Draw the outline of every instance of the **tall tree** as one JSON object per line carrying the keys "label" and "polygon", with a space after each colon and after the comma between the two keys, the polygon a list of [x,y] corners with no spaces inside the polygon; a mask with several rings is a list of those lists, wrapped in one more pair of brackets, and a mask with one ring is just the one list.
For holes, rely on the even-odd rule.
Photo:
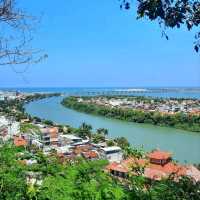
{"label": "tall tree", "polygon": [[84,138],[85,137],[91,137],[92,126],[88,124],[87,125],[84,121],[79,128],[78,127],[77,132],[79,136]]}
{"label": "tall tree", "polygon": [[104,128],[100,128],[98,129],[97,130],[98,135],[99,134],[103,134],[104,136],[108,135],[108,129]]}

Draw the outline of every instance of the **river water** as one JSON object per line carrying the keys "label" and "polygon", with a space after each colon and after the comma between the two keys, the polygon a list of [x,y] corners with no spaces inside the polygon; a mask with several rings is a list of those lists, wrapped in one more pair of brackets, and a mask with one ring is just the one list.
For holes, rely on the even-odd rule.
{"label": "river water", "polygon": [[53,97],[46,99],[38,100],[25,105],[26,111],[33,116],[38,116],[38,117],[51,120],[57,123],[68,124],[74,127],[78,127],[83,122],[91,124],[94,129],[101,128],[107,128],[109,131],[109,137],[113,138],[116,137],[122,136],[126,137],[131,144],[138,147],[143,146],[146,151],[151,150],[157,148],[169,151],[173,153],[175,159],[183,163],[185,162],[190,163],[200,163],[200,133],[196,133],[172,128],[162,127],[144,124],[140,124],[129,122],[119,121],[121,120],[110,119],[98,116],[82,113],[63,107],[60,103],[63,97]]}

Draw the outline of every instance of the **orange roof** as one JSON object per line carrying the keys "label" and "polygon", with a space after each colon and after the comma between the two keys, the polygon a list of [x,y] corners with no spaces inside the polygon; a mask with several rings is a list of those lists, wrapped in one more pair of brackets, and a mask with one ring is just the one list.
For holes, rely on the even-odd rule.
{"label": "orange roof", "polygon": [[149,166],[147,166],[147,168],[156,170],[161,171],[169,175],[170,174],[175,173],[180,176],[183,175],[187,174],[186,173],[186,168],[183,166],[170,162],[168,163],[163,166],[155,164],[149,164]]}
{"label": "orange roof", "polygon": [[150,179],[156,180],[160,180],[168,175],[165,174],[167,173],[165,173],[161,171],[156,169],[146,168],[145,167],[144,176]]}
{"label": "orange roof", "polygon": [[192,165],[191,165],[187,167],[186,175],[192,178],[194,178],[192,179],[196,182],[200,182],[200,170],[199,170],[195,167]]}
{"label": "orange roof", "polygon": [[58,128],[56,127],[51,127],[53,128],[49,128],[49,132],[52,133],[58,133]]}
{"label": "orange roof", "polygon": [[143,166],[143,167],[148,164],[148,160],[144,159],[139,159],[132,157],[131,157],[127,159],[122,161],[122,164],[128,166],[126,167],[131,167],[132,165],[136,165]]}
{"label": "orange roof", "polygon": [[27,141],[21,137],[15,136],[14,139],[14,145],[18,147],[22,146],[26,146],[27,145]]}
{"label": "orange roof", "polygon": [[156,150],[148,154],[148,157],[151,159],[156,159],[160,160],[165,159],[169,159],[171,157],[171,153],[158,150]]}
{"label": "orange roof", "polygon": [[[114,162],[109,164],[106,168],[106,169],[110,171],[112,170],[120,172],[124,172],[126,173],[132,170],[131,165],[138,165],[142,167],[144,167],[144,176],[148,178],[156,180],[160,180],[163,178],[167,177],[171,174],[175,174],[177,178],[179,177],[187,174],[187,169],[185,166],[179,165],[175,163],[171,162],[169,162],[162,166],[163,165],[154,164],[150,163],[147,159],[139,159],[132,157],[125,160],[124,160],[120,163],[118,163]],[[164,157],[159,157],[159,159],[163,158]]]}
{"label": "orange roof", "polygon": [[187,168],[181,165],[175,164],[171,162],[169,162],[163,166],[155,164],[150,163],[145,169],[144,174],[145,177],[156,180],[161,180],[163,178],[167,177],[171,174],[175,174],[177,178],[178,177],[185,175],[186,175],[187,169]]}
{"label": "orange roof", "polygon": [[127,167],[119,163],[114,162],[112,163],[111,163],[105,168],[110,171],[113,170],[115,171],[127,173],[129,170]]}
{"label": "orange roof", "polygon": [[142,166],[140,167],[144,167],[148,164],[148,160],[144,159],[139,159],[132,157],[129,158],[125,160],[121,161],[121,163],[117,163],[115,162],[111,163],[108,165],[107,165],[106,169],[108,170],[112,170],[122,172],[126,172],[124,173],[131,171],[132,167],[132,166],[137,165]]}
{"label": "orange roof", "polygon": [[91,148],[91,146],[89,145],[83,145],[75,147],[74,152],[76,154],[80,154],[80,153],[89,151]]}
{"label": "orange roof", "polygon": [[85,158],[97,158],[98,156],[98,154],[94,151],[89,151],[81,153],[83,154]]}

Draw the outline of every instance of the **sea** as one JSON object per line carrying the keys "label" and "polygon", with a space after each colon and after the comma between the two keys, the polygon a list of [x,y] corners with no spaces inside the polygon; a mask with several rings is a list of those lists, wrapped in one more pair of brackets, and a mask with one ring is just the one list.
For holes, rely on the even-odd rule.
{"label": "sea", "polygon": [[15,87],[11,88],[1,88],[0,86],[0,91],[16,91],[28,93],[46,92],[49,93],[53,92],[57,92],[68,95],[120,95],[139,96],[145,96],[163,98],[187,98],[200,99],[200,87],[27,87],[19,88]]}

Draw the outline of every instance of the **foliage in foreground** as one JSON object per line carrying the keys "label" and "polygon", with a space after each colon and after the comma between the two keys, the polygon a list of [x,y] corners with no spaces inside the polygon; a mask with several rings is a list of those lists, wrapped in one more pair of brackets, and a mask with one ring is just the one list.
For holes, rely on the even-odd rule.
{"label": "foliage in foreground", "polygon": [[[54,155],[50,157],[45,157],[40,151],[33,156],[39,162],[31,166],[22,165],[19,161],[21,153],[26,153],[27,152],[23,149],[16,148],[8,144],[0,147],[0,200],[79,200],[77,199],[85,200],[115,200],[134,200],[132,199],[141,200],[184,200],[200,200],[199,190],[200,192],[200,184],[194,184],[189,178],[182,178],[178,183],[170,180],[165,180],[158,182],[154,182],[147,180],[141,176],[131,176],[129,180],[126,184],[121,185],[119,181],[116,180],[103,171],[104,166],[108,163],[105,161],[87,161],[79,159],[72,164],[66,163],[64,164],[60,163],[58,158]],[[42,176],[43,182],[41,186],[31,185],[26,184],[26,176],[27,171],[40,172]]]}

